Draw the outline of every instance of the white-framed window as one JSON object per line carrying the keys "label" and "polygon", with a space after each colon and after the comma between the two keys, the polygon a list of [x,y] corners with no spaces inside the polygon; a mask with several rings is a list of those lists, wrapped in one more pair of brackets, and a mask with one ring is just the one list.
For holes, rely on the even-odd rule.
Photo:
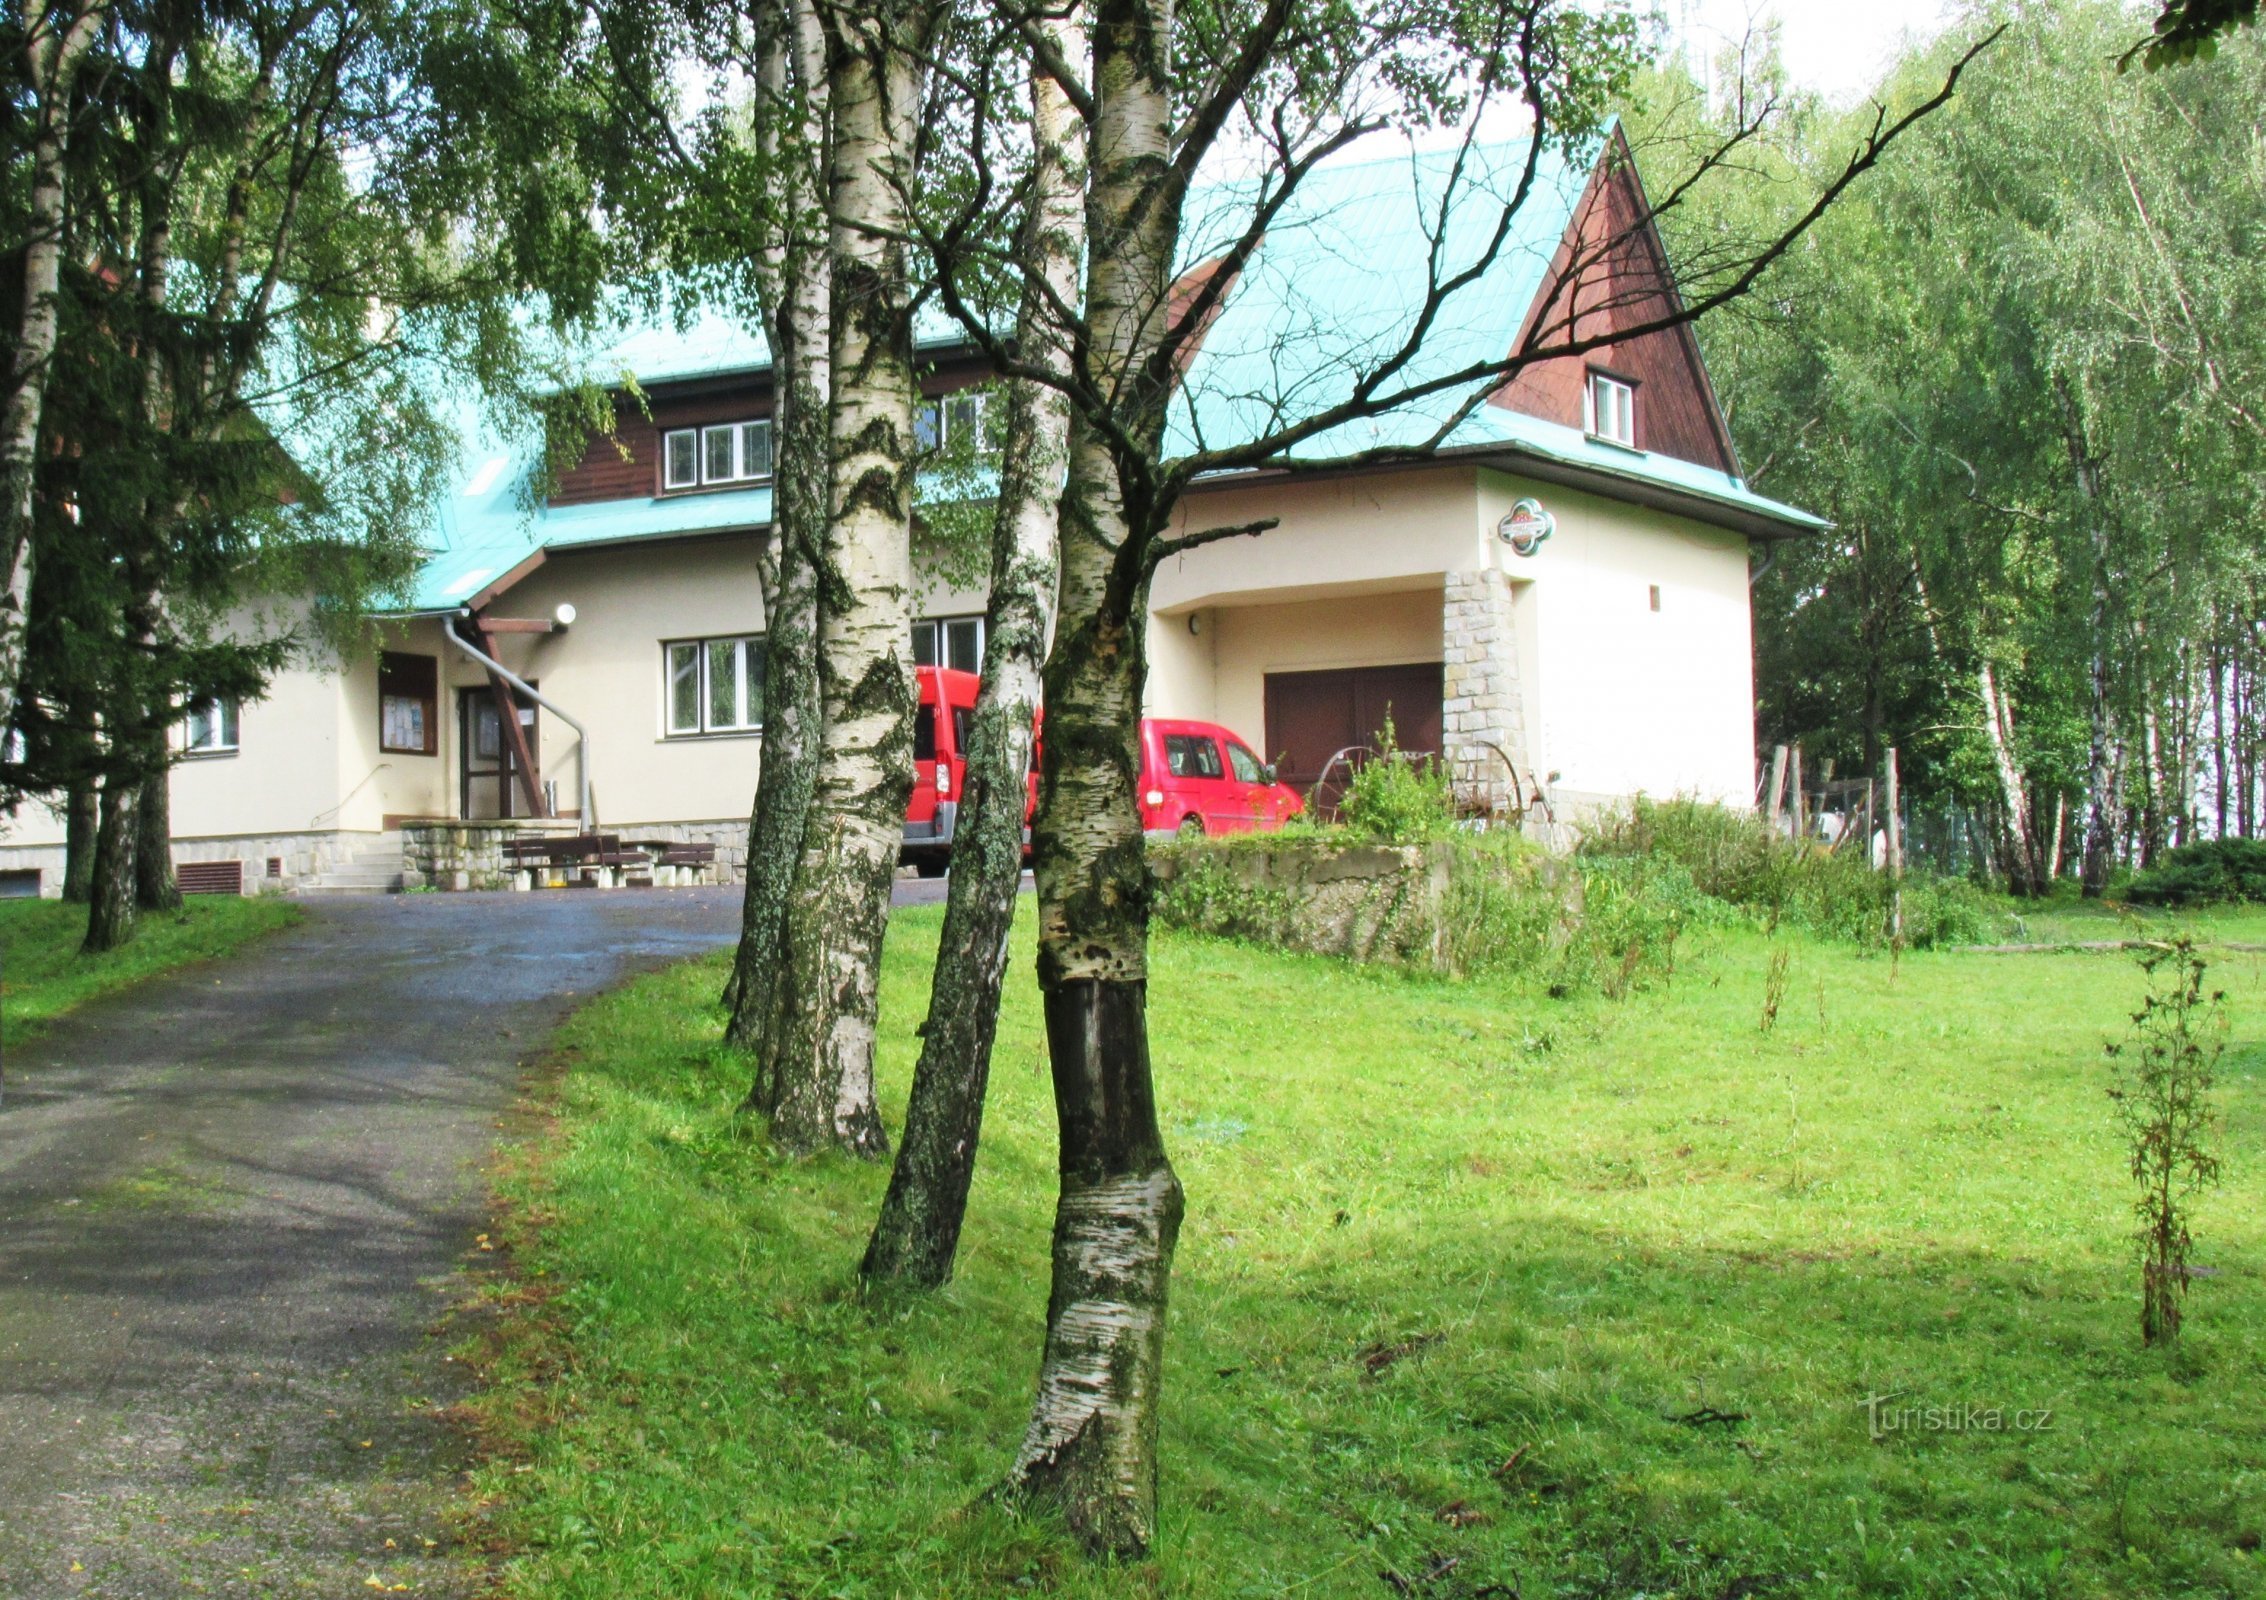
{"label": "white-framed window", "polygon": [[965,439],[973,440],[975,450],[980,454],[986,447],[985,424],[989,397],[983,390],[969,389],[942,397],[923,400],[915,412],[915,444],[924,452],[935,451]]}
{"label": "white-framed window", "polygon": [[180,726],[181,747],[189,755],[235,754],[239,747],[238,730],[239,710],[237,702],[230,698],[200,700],[191,704]]}
{"label": "white-framed window", "polygon": [[663,435],[664,488],[670,490],[769,481],[774,469],[773,425],[770,419],[756,419],[670,431]]}
{"label": "white-framed window", "polygon": [[668,432],[664,437],[664,486],[670,490],[697,487],[699,483],[699,432],[693,428]]}
{"label": "white-framed window", "polygon": [[764,648],[761,634],[668,642],[663,646],[665,730],[669,737],[752,733],[760,730],[764,675]]}
{"label": "white-framed window", "polygon": [[913,625],[913,657],[917,666],[941,666],[971,672],[980,671],[984,652],[984,618],[980,615],[922,619]]}
{"label": "white-framed window", "polygon": [[1602,372],[1591,371],[1585,393],[1585,431],[1595,437],[1635,448],[1634,409],[1636,391],[1633,385]]}

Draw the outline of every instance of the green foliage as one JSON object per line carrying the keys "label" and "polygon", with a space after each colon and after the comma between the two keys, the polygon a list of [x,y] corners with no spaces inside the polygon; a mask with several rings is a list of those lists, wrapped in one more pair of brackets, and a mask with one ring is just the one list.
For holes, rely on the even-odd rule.
{"label": "green foliage", "polygon": [[1699,888],[1689,870],[1669,857],[1650,854],[1617,858],[1598,856],[1578,861],[1582,892],[1579,914],[1569,927],[1549,988],[1558,997],[1591,990],[1617,1000],[1654,979],[1673,976],[1679,943],[1691,929],[1723,926],[1735,919],[1729,907]]}
{"label": "green foliage", "polygon": [[[1767,742],[1800,739],[1810,768],[1877,774],[1887,746],[1899,749],[1908,793],[2005,830],[2010,798],[1987,733],[1979,674],[1992,669],[2018,793],[2045,834],[2064,800],[2079,844],[2094,801],[2162,841],[2209,753],[2186,707],[2208,704],[2206,658],[2249,688],[2266,665],[2250,633],[2266,440],[2243,397],[2266,386],[2266,308],[2248,266],[2261,213],[2252,125],[2266,77],[2266,49],[2251,30],[2223,31],[2253,0],[2164,0],[2157,43],[2167,50],[2216,36],[2219,58],[2206,70],[2117,75],[2137,28],[2132,7],[2091,0],[1978,8],[1898,63],[1883,88],[1890,100],[1939,82],[1953,56],[2002,23],[2006,30],[1963,77],[1958,94],[1775,266],[1756,297],[1697,328],[1756,488],[1833,518],[1831,532],[1786,545],[1754,588],[1761,725]],[[1794,112],[1663,216],[1671,257],[1698,258],[1794,204],[1803,178],[1834,167],[1872,110],[1795,103]],[[1640,160],[1665,175],[1719,119],[1722,104],[1664,77],[1632,122]]]}
{"label": "green foliage", "polygon": [[2236,902],[2266,903],[2266,841],[2230,837],[2180,846],[2163,855],[2155,866],[2134,875],[2124,890],[2126,900],[2145,906],[2180,907]]}
{"label": "green foliage", "polygon": [[1158,924],[1218,937],[1247,939],[1270,944],[1285,943],[1294,928],[1299,910],[1298,898],[1283,886],[1259,883],[1237,867],[1230,847],[1194,840],[1151,849],[1171,851],[1176,859],[1172,872],[1161,877],[1151,913]]}
{"label": "green foliage", "polygon": [[1351,837],[1386,844],[1414,844],[1446,836],[1457,822],[1450,776],[1442,763],[1428,756],[1413,756],[1399,749],[1393,724],[1389,716],[1377,736],[1378,750],[1352,773],[1338,807],[1340,825]]}
{"label": "green foliage", "polygon": [[2145,951],[2139,961],[2149,986],[2125,1040],[2108,1047],[2121,1066],[2110,1094],[2128,1143],[2130,1177],[2140,1191],[2133,1204],[2142,1274],[2142,1331],[2144,1344],[2172,1343],[2179,1338],[2190,1277],[2191,1217],[2196,1197],[2222,1180],[2221,1161],[2208,1145],[2218,1120],[2211,1093],[2229,1029],[2224,991],[2204,992],[2208,965],[2191,938],[2184,936]]}
{"label": "green foliage", "polygon": [[[581,1012],[563,1036],[557,1116],[504,1181],[489,1379],[478,1413],[497,1445],[474,1482],[513,1596],[656,1600],[743,1594],[980,1600],[1003,1596],[1354,1599],[1412,1595],[1934,1597],[2167,1600],[2255,1594],[2266,1518],[2266,1277],[2266,1168],[2235,1164],[2199,1222],[2230,1271],[2209,1281],[2178,1382],[2131,1337],[2127,1228],[2107,1173],[2099,1042],[2122,1024],[2121,960],[1916,952],[1897,970],[1841,945],[1732,929],[1680,954],[1679,981],[1637,1006],[1553,1001],[1520,984],[1430,981],[1164,932],[1152,944],[1151,1021],[1161,1127],[1187,1192],[1162,1397],[1164,1526],[1153,1570],[1087,1564],[1050,1518],[985,1502],[1024,1426],[1056,1193],[1057,1138],[1038,997],[1029,979],[1007,986],[969,1225],[954,1284],[917,1302],[876,1309],[851,1287],[887,1169],[856,1161],[781,1162],[736,1117],[745,1071],[718,1052],[720,959],[656,975]],[[895,918],[884,968],[879,1069],[885,1116],[901,1116],[941,918],[926,907]],[[1998,1408],[1997,1431],[1895,1427],[1902,1406]],[[1767,1037],[1755,1025],[1771,956],[1794,952],[1793,997]],[[2266,1142],[2266,1100],[2226,1095],[2228,1148]],[[2265,1015],[2266,977],[2239,960],[2222,967],[2242,1019]],[[2245,1019],[2224,1072],[2254,1079],[2262,1042]],[[1831,992],[1831,1032],[1804,1001],[1814,982]],[[1864,1402],[1899,1390],[1876,1439]],[[1027,975],[1033,918],[1023,917],[1014,967]],[[2048,1426],[2016,1431],[2022,1408],[2051,1408]]]}
{"label": "green foliage", "polygon": [[248,941],[299,922],[302,912],[282,897],[198,896],[187,900],[178,912],[143,916],[135,941],[116,951],[92,956],[79,953],[88,917],[84,906],[41,900],[0,902],[0,1031],[15,1041],[84,1002],[196,961],[222,956]]}
{"label": "green foliage", "polygon": [[1697,890],[1689,873],[1668,858],[1557,860],[1514,834],[1455,832],[1405,851],[1406,865],[1390,876],[1360,879],[1329,869],[1332,855],[1373,845],[1342,830],[1314,834],[1195,840],[1151,847],[1162,870],[1154,912],[1158,925],[1290,949],[1338,955],[1456,978],[1526,981],[1560,999],[1594,993],[1617,999],[1673,974],[1679,941],[1691,929],[1731,925],[1737,912]]}
{"label": "green foliage", "polygon": [[[1686,798],[1661,801],[1638,796],[1626,806],[1600,814],[1588,828],[1578,849],[1581,857],[1665,858],[1687,871],[1698,893],[1750,913],[1769,927],[1791,922],[1821,935],[1866,946],[1887,943],[1896,885],[1855,846],[1837,853],[1787,836],[1756,814]],[[1904,944],[1911,949],[1973,941],[1986,927],[1982,896],[1965,882],[1907,873],[1902,885]]]}

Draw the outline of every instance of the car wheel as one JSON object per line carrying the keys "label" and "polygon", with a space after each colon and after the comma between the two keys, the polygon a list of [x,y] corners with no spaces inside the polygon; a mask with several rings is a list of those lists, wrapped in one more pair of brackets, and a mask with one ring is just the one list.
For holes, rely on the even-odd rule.
{"label": "car wheel", "polygon": [[1206,830],[1200,815],[1191,813],[1182,819],[1177,830],[1178,836],[1183,839],[1191,839],[1201,837]]}

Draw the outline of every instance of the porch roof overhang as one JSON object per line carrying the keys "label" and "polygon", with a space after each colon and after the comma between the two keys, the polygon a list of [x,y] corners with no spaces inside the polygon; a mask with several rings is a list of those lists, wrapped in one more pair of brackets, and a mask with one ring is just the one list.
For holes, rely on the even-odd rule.
{"label": "porch roof overhang", "polygon": [[390,613],[400,618],[484,609],[560,552],[707,536],[763,532],[773,519],[771,486],[559,506],[525,506],[518,494],[528,475],[523,468],[508,485],[481,496],[462,495],[445,507],[441,530],[447,544],[429,555],[405,604]]}

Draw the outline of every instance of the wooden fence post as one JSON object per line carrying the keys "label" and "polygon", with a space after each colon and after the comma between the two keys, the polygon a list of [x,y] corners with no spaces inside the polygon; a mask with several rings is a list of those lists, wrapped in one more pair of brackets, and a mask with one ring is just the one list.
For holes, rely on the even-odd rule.
{"label": "wooden fence post", "polygon": [[1805,815],[1806,809],[1803,781],[1801,745],[1797,742],[1790,747],[1790,773],[1792,796],[1793,835],[1798,839],[1806,838],[1807,832]]}
{"label": "wooden fence post", "polygon": [[1785,797],[1787,770],[1788,747],[1782,743],[1774,747],[1770,768],[1768,806],[1767,811],[1769,823],[1774,830],[1781,826]]}
{"label": "wooden fence post", "polygon": [[1903,935],[1901,884],[1903,868],[1903,851],[1900,812],[1900,785],[1898,755],[1895,747],[1889,747],[1886,753],[1885,789],[1887,856],[1886,866],[1891,878],[1891,937],[1893,946],[1900,947]]}

